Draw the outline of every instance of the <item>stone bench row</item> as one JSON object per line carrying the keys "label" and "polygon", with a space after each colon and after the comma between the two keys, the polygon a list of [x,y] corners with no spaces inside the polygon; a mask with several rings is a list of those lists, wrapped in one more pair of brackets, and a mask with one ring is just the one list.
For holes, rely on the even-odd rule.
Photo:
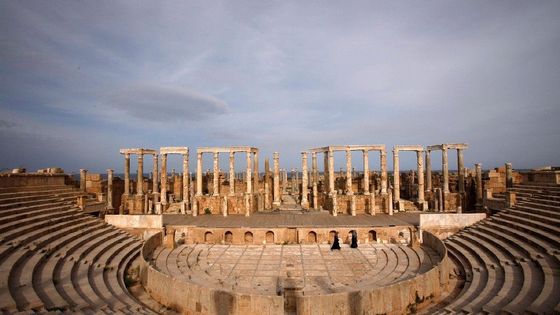
{"label": "stone bench row", "polygon": [[[127,289],[124,280],[125,271],[132,260],[138,256],[142,242],[122,231],[108,225],[101,220],[84,214],[75,208],[48,196],[44,196],[39,199],[30,199],[28,207],[19,207],[17,212],[12,211],[8,216],[0,218],[0,311],[12,313],[21,312],[62,310],[86,313],[154,313],[134,298]],[[51,200],[50,204],[44,200]]]}

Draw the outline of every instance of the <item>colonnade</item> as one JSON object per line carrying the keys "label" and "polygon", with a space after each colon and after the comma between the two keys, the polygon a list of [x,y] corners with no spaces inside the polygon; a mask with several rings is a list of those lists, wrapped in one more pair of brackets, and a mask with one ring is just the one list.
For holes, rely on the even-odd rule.
{"label": "colonnade", "polygon": [[[468,145],[464,143],[455,143],[453,144],[443,144],[427,146],[426,155],[426,160],[427,164],[426,171],[426,177],[428,180],[426,191],[430,191],[433,190],[431,178],[432,169],[431,166],[431,151],[440,150],[442,153],[442,175],[443,179],[442,188],[443,199],[445,200],[445,195],[449,193],[449,173],[448,150],[456,150],[457,152],[458,185],[458,192],[463,200],[465,191],[464,180],[465,176],[464,169],[464,165],[463,150],[467,149]],[[462,210],[462,208],[458,208],[458,212]],[[444,210],[445,206],[441,209]]]}
{"label": "colonnade", "polygon": [[393,201],[401,210],[402,206],[400,202],[400,176],[399,153],[401,151],[415,151],[417,156],[418,189],[418,197],[417,202],[422,205],[422,210],[426,210],[426,206],[424,198],[424,177],[423,154],[423,147],[420,145],[396,145],[393,149]]}
{"label": "colonnade", "polygon": [[182,187],[180,194],[182,202],[181,205],[181,213],[185,214],[190,208],[189,198],[190,194],[189,190],[190,184],[189,161],[189,147],[160,147],[161,163],[161,191],[158,195],[158,163],[157,156],[154,157],[153,183],[154,203],[158,203],[158,197],[161,197],[161,208],[157,208],[156,212],[160,213],[166,209],[168,205],[167,194],[167,184],[168,180],[167,173],[167,162],[168,154],[178,154],[182,155]]}
{"label": "colonnade", "polygon": [[[131,149],[121,149],[119,154],[123,154],[125,159],[124,182],[124,190],[123,199],[126,203],[130,194],[130,155],[133,154],[137,155],[137,186],[135,198],[135,204],[134,208],[135,212],[139,211],[143,213],[146,211],[143,200],[144,199],[143,182],[143,167],[144,155],[149,154],[155,156],[154,159],[157,159],[157,152],[156,150],[140,148],[133,148]],[[125,208],[120,208],[123,210]]]}

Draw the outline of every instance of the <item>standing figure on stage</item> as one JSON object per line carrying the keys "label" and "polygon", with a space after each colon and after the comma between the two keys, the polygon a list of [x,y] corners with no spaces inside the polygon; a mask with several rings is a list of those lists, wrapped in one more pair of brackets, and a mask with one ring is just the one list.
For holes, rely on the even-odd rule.
{"label": "standing figure on stage", "polygon": [[351,233],[351,243],[350,247],[352,248],[356,248],[358,247],[357,240],[357,232],[354,230],[352,230]]}
{"label": "standing figure on stage", "polygon": [[341,248],[339,243],[338,232],[335,232],[334,234],[334,238],[331,248],[331,250],[340,250]]}

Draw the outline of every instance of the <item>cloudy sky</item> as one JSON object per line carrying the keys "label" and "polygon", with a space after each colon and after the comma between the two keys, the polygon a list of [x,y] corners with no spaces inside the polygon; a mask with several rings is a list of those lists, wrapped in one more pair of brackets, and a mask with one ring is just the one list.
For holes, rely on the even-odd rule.
{"label": "cloudy sky", "polygon": [[[471,146],[464,154],[467,167],[480,161],[486,169],[511,161],[516,169],[560,164],[560,1],[348,1],[182,1],[155,2],[107,1],[1,1],[0,11],[0,169],[22,166],[31,169],[58,165],[71,172],[84,167],[96,172],[111,168],[122,171],[123,161],[118,148],[133,147],[189,146],[246,145],[259,147],[263,158],[280,151],[282,168],[298,167],[301,149],[332,144],[386,144],[389,149],[396,144],[433,144],[464,141]],[[401,169],[415,168],[415,154],[401,154]],[[371,168],[377,169],[378,154],[370,153]],[[337,168],[344,163],[343,153],[335,156]],[[432,159],[436,170],[441,160],[438,154]],[[172,159],[170,168],[179,166],[179,157]],[[356,152],[352,161],[359,165],[362,159]],[[455,167],[455,153],[451,153],[451,168]],[[240,154],[236,161],[240,167],[244,160]],[[211,166],[209,157],[205,159],[205,168]],[[222,168],[228,167],[223,156]]]}

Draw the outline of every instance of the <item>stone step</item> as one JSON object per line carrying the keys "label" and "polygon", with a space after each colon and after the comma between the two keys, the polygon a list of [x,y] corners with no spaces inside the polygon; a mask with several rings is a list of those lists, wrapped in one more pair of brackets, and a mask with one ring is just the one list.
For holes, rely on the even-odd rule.
{"label": "stone step", "polygon": [[54,225],[64,224],[68,219],[79,218],[84,218],[84,215],[72,209],[65,211],[65,215],[44,218],[35,222],[7,230],[0,235],[0,262],[2,261],[4,254],[14,248],[23,244],[24,245],[30,242],[35,238],[51,232],[51,227]]}
{"label": "stone step", "polygon": [[464,288],[455,300],[445,308],[451,311],[454,312],[461,310],[465,304],[466,305],[482,290],[482,286],[486,285],[486,270],[481,268],[479,260],[460,244],[455,242],[455,239],[448,239],[444,242],[450,251],[455,253],[455,256],[463,256],[471,267],[471,279],[466,279]]}
{"label": "stone step", "polygon": [[84,193],[79,191],[71,190],[62,190],[58,191],[47,191],[35,194],[27,194],[12,196],[8,196],[0,199],[0,205],[12,204],[20,202],[24,202],[39,201],[50,198],[54,197],[73,196],[84,195]]}
{"label": "stone step", "polygon": [[519,235],[524,234],[529,242],[536,245],[545,253],[546,253],[552,249],[556,249],[560,248],[560,236],[542,230],[528,225],[511,220],[511,216],[507,216],[506,214],[498,214],[489,219],[493,222],[496,222],[505,226],[515,229]]}
{"label": "stone step", "polygon": [[516,206],[515,204],[515,209],[528,213],[533,213],[541,216],[546,217],[557,220],[560,220],[560,212],[553,211],[537,208],[523,204],[517,204]]}
{"label": "stone step", "polygon": [[545,204],[560,207],[560,196],[544,195],[536,195],[525,199],[524,201],[530,202],[538,204]]}
{"label": "stone step", "polygon": [[81,248],[87,247],[88,242],[93,242],[97,240],[105,241],[110,238],[116,236],[120,231],[106,226],[103,228],[92,228],[88,233],[88,237],[82,237],[74,239],[63,247],[54,252],[38,267],[37,272],[38,276],[33,279],[35,290],[45,305],[47,309],[61,308],[70,310],[76,306],[71,299],[69,299],[56,289],[57,285],[60,281],[60,277],[56,271],[57,266],[61,264],[65,259],[70,258],[75,251]]}
{"label": "stone step", "polygon": [[[486,279],[485,283],[478,292],[478,294],[471,299],[468,304],[462,307],[462,309],[468,312],[478,313],[497,293],[502,287],[504,280],[504,273],[503,269],[496,258],[491,256],[487,249],[472,241],[464,235],[464,236],[455,238],[453,241],[470,250],[473,255],[476,256],[480,264],[479,266],[486,270]],[[477,247],[482,250],[472,250],[472,248],[476,248]]]}
{"label": "stone step", "polygon": [[0,213],[5,210],[20,208],[36,205],[44,204],[48,204],[53,202],[62,201],[72,201],[77,202],[77,197],[79,194],[72,193],[67,195],[59,196],[55,196],[51,195],[40,200],[20,201],[12,203],[0,204]]}
{"label": "stone step", "polygon": [[517,204],[520,206],[526,206],[541,209],[553,211],[559,213],[560,213],[560,207],[558,206],[551,205],[540,203],[529,201],[522,201]]}
{"label": "stone step", "polygon": [[537,298],[533,300],[533,303],[529,306],[528,311],[538,314],[548,312],[554,308],[560,301],[560,295],[557,293],[560,292],[560,265],[558,265],[557,261],[551,259],[551,257],[544,257],[546,258],[536,261],[539,263],[544,276],[542,288]]}
{"label": "stone step", "polygon": [[33,278],[38,276],[36,273],[36,268],[40,261],[49,256],[51,252],[56,250],[60,247],[72,240],[72,238],[82,236],[92,227],[97,228],[104,223],[94,220],[89,220],[67,229],[62,229],[54,233],[50,233],[50,239],[46,240],[42,245],[35,250],[28,253],[15,262],[14,267],[11,271],[9,277],[14,298],[18,301],[18,308],[22,310],[30,309],[29,305],[34,305],[33,301],[39,301],[44,306],[44,302],[38,297],[33,285]]}
{"label": "stone step", "polygon": [[512,221],[517,222],[521,224],[526,224],[533,227],[552,233],[560,234],[560,220],[557,220],[550,218],[538,215],[528,212],[521,211],[514,209],[507,209],[500,213],[500,217],[506,218]]}
{"label": "stone step", "polygon": [[0,219],[0,242],[5,242],[15,237],[14,234],[19,232],[29,226],[37,226],[38,223],[64,217],[73,214],[77,214],[77,208],[70,206],[60,206],[48,209],[44,209],[45,213],[40,214],[33,216],[9,216],[9,217]]}

